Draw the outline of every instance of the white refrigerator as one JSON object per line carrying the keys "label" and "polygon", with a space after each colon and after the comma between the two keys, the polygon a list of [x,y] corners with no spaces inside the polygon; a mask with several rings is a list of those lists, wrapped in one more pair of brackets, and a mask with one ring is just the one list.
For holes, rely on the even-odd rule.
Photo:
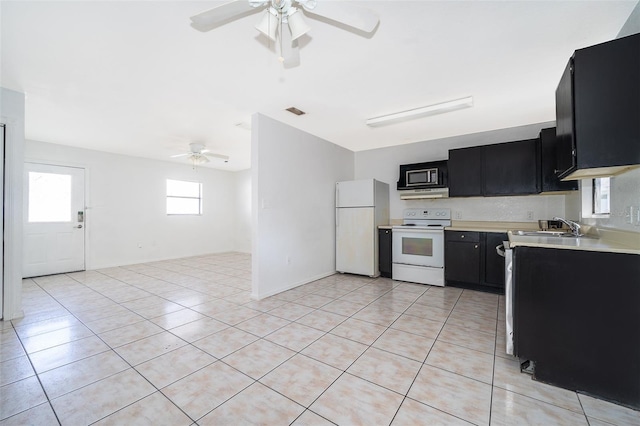
{"label": "white refrigerator", "polygon": [[353,181],[337,182],[336,187],[336,268],[338,272],[364,275],[373,277],[379,275],[378,256],[378,225],[389,225],[389,184],[372,179],[362,179]]}

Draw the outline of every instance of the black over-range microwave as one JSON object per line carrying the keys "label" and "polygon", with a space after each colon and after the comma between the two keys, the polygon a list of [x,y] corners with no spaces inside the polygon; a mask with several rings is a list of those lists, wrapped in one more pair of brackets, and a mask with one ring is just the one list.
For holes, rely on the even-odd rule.
{"label": "black over-range microwave", "polygon": [[448,175],[447,160],[441,160],[443,161],[428,162],[400,165],[399,170],[399,179],[397,183],[397,190],[425,189],[428,188],[448,188]]}

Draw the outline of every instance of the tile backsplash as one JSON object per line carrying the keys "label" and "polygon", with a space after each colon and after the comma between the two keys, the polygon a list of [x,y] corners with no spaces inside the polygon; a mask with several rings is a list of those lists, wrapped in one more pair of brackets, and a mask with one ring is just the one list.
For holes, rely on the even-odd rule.
{"label": "tile backsplash", "polygon": [[[637,215],[640,208],[640,168],[636,168],[625,173],[615,176],[611,180],[611,215],[607,218],[584,218],[583,222],[590,225],[594,225],[600,228],[610,228],[636,232],[640,233],[640,221]],[[631,206],[634,213],[633,214],[633,223],[629,223],[628,212]]]}
{"label": "tile backsplash", "polygon": [[418,200],[393,200],[394,192],[392,189],[391,218],[402,218],[402,209],[415,207],[422,208],[450,208],[452,213],[452,219],[467,221],[534,222],[541,219],[550,219],[555,216],[565,216],[565,195],[538,195],[526,196],[454,198]]}

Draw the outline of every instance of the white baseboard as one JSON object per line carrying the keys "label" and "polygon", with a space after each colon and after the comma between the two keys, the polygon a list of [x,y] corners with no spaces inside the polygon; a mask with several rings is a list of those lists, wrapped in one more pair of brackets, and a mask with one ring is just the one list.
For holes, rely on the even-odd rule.
{"label": "white baseboard", "polygon": [[323,273],[313,277],[294,283],[285,286],[269,292],[264,294],[257,294],[254,292],[252,292],[250,297],[255,300],[260,300],[283,292],[318,280],[335,274],[335,271],[331,271],[329,272]]}

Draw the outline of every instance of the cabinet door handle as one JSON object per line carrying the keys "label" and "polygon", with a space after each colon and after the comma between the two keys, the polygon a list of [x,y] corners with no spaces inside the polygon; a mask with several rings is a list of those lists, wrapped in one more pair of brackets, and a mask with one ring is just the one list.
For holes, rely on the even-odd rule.
{"label": "cabinet door handle", "polygon": [[476,250],[478,247],[477,243],[474,247]]}
{"label": "cabinet door handle", "polygon": [[461,238],[464,239],[465,237],[465,235],[461,235]]}

